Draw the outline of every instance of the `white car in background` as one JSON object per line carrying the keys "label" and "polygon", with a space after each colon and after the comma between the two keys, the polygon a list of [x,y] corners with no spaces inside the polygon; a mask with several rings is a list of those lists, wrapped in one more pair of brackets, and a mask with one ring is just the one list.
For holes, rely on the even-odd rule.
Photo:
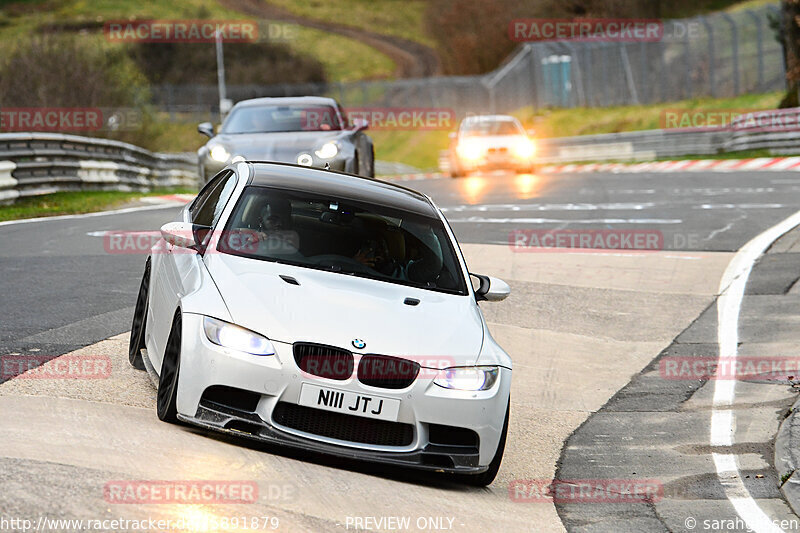
{"label": "white car in background", "polygon": [[466,117],[461,123],[457,131],[450,135],[451,141],[448,151],[449,170],[451,177],[460,177],[474,171],[507,170],[519,173],[529,173],[535,170],[536,143],[515,117],[503,115],[479,115]]}
{"label": "white car in background", "polygon": [[225,168],[206,185],[176,221],[161,228],[165,244],[154,248],[146,263],[131,331],[130,363],[147,370],[158,385],[157,414],[162,421],[187,423],[267,442],[363,460],[457,474],[465,482],[482,486],[491,483],[499,469],[508,430],[511,360],[490,334],[477,301],[505,299],[510,287],[499,279],[476,275],[475,289],[454,235],[441,212],[426,195],[395,185],[332,171],[276,163],[242,162]]}

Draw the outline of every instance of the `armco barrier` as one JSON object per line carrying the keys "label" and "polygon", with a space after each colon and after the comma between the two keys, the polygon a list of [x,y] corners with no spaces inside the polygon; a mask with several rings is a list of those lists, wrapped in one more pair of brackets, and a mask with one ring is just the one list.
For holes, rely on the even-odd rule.
{"label": "armco barrier", "polygon": [[539,158],[542,163],[557,163],[579,161],[627,160],[650,160],[691,155],[711,155],[723,153],[733,153],[748,150],[768,150],[772,155],[792,154],[800,152],[800,107],[781,110],[767,110],[741,116],[729,125],[711,129],[664,129],[544,139],[538,139]]}
{"label": "armco barrier", "polygon": [[765,121],[749,120],[745,117],[739,117],[733,121],[731,134],[724,144],[724,151],[729,152],[758,149],[768,149],[773,153],[778,154],[795,153],[800,150],[800,107],[765,112]]}
{"label": "armco barrier", "polygon": [[12,176],[12,171],[16,168],[16,164],[11,161],[0,161],[0,201],[5,203],[16,199],[19,195],[18,191],[16,190],[17,182]]}
{"label": "armco barrier", "polygon": [[168,154],[154,153],[130,144],[111,140],[50,133],[0,133],[0,202],[9,203],[17,198],[62,191],[97,189],[104,190],[147,190],[157,187],[193,187],[198,186],[197,163],[195,154]]}
{"label": "armco barrier", "polygon": [[650,160],[694,154],[703,155],[712,155],[721,152],[721,147],[731,134],[727,131],[686,131],[676,129],[672,130],[651,130],[557,138],[538,139],[539,160],[544,163],[554,163],[574,161],[622,160]]}

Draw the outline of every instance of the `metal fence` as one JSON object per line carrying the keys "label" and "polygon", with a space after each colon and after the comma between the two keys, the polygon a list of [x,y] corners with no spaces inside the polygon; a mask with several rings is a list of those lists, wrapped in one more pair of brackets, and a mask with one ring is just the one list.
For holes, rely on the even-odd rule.
{"label": "metal fence", "polygon": [[[527,107],[538,109],[554,107],[599,107],[666,102],[698,97],[722,97],[782,90],[784,86],[785,67],[782,48],[769,21],[781,14],[777,5],[767,5],[754,9],[665,22],[661,40],[650,42],[585,42],[569,41],[525,43],[499,69],[482,76],[446,77],[341,83],[228,86],[228,97],[235,101],[261,96],[327,95],[337,98],[344,106],[417,107],[442,107],[452,109],[459,115],[482,112],[510,112]],[[194,85],[162,85],[153,88],[153,100],[158,108],[173,113],[191,113],[199,117],[218,117],[218,94],[216,86]]]}

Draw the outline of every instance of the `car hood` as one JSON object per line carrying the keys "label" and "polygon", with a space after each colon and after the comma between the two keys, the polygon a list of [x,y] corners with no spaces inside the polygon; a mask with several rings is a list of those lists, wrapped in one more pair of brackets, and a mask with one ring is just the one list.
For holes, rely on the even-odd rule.
{"label": "car hood", "polygon": [[311,132],[289,132],[242,134],[220,134],[213,139],[213,144],[222,144],[234,156],[239,155],[248,160],[262,160],[295,163],[298,154],[302,152],[310,152],[317,149],[327,142],[343,138],[349,135],[347,131],[315,131]]}
{"label": "car hood", "polygon": [[[310,342],[336,346],[358,353],[373,353],[410,358],[418,361],[424,366],[440,368],[474,364],[481,350],[483,339],[483,320],[479,309],[470,297],[447,294],[346,275],[217,253],[206,255],[206,263],[235,323],[282,343]],[[355,350],[351,344],[354,339],[360,339],[367,343],[363,350]],[[407,297],[420,299],[420,303],[414,307],[403,303]],[[300,285],[289,284],[280,275],[293,277]]]}

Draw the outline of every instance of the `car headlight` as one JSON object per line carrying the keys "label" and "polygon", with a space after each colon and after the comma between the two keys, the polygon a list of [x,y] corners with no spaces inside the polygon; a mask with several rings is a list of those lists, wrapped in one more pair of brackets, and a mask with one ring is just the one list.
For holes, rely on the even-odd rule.
{"label": "car headlight", "polygon": [[210,151],[210,157],[216,161],[224,163],[227,162],[230,157],[230,154],[224,146],[218,144],[213,147]]}
{"label": "car headlight", "polygon": [[479,159],[483,156],[484,150],[483,143],[477,139],[465,139],[457,144],[456,151],[459,157],[468,161],[474,161]]}
{"label": "car headlight", "polygon": [[232,324],[216,319],[209,317],[204,317],[203,326],[208,340],[215,344],[231,349],[256,355],[274,355],[274,348],[270,341],[265,337],[256,333]]}
{"label": "car headlight", "polygon": [[326,159],[330,159],[336,156],[339,150],[338,145],[334,142],[326,142],[320,149],[315,151],[315,153],[319,158]]}
{"label": "car headlight", "polygon": [[511,148],[514,155],[521,159],[530,159],[534,155],[535,151],[535,146],[532,140],[523,137],[518,139],[512,144]]}
{"label": "car headlight", "polygon": [[449,389],[469,391],[479,391],[491,389],[497,380],[499,369],[495,366],[478,366],[476,367],[454,367],[441,370],[433,381],[437,385]]}

